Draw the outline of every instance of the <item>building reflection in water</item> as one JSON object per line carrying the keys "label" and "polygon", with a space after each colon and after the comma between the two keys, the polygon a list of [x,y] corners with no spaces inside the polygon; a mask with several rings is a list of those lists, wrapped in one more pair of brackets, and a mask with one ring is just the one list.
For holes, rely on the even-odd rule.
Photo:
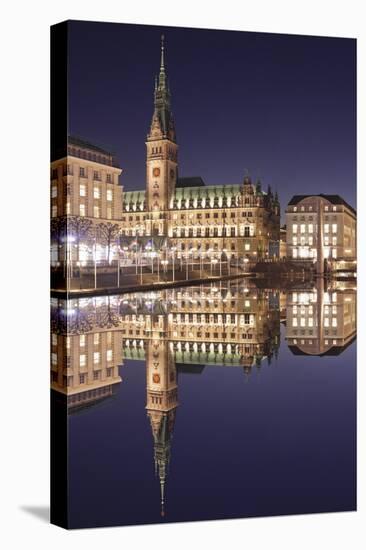
{"label": "building reflection in water", "polygon": [[356,336],[356,291],[354,287],[345,283],[336,283],[324,289],[324,279],[320,277],[312,288],[297,288],[287,293],[286,339],[290,349],[294,354],[317,355],[333,355],[340,354],[349,345],[353,342]]}
{"label": "building reflection in water", "polygon": [[320,355],[340,354],[356,337],[356,289],[344,283],[334,283],[324,288],[324,279],[319,279],[314,286],[293,288],[289,290],[259,288],[255,282],[245,280],[178,289],[63,301],[53,298],[51,306],[51,388],[66,397],[69,414],[109,398],[122,381],[118,370],[124,359],[146,361],[146,409],[153,435],[155,472],[160,484],[161,516],[165,514],[165,488],[171,453],[171,443],[178,404],[178,372],[192,371],[201,372],[208,365],[241,367],[247,376],[254,367],[259,368],[265,358],[270,363],[273,356],[277,357],[280,345],[280,322],[285,321],[287,343],[293,354]]}

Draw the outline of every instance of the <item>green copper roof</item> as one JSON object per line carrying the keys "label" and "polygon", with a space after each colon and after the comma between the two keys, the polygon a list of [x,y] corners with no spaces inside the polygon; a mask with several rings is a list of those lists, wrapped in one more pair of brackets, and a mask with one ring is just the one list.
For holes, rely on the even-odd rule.
{"label": "green copper roof", "polygon": [[229,197],[233,197],[237,196],[240,192],[240,184],[235,185],[218,185],[220,186],[188,187],[176,188],[175,193],[175,199],[181,200],[179,199],[200,198],[209,198],[222,197],[224,196]]}
{"label": "green copper roof", "polygon": [[[237,197],[240,193],[242,186],[241,184],[229,184],[225,185],[216,185],[185,187],[180,187],[176,188],[173,200],[178,201],[179,204],[182,200],[187,202],[186,207],[190,198],[194,200],[194,207],[197,207],[197,199],[208,199],[213,207],[214,203],[215,197],[219,199],[219,206],[221,206],[221,198],[225,197],[229,199]],[[142,208],[146,193],[145,190],[139,190],[137,191],[128,191],[124,192],[124,203],[127,205],[136,205],[140,202]],[[265,191],[261,191],[260,195],[266,195]],[[170,206],[172,209],[173,205],[173,201]],[[228,206],[230,206],[230,199],[228,202]]]}
{"label": "green copper roof", "polygon": [[145,190],[141,190],[137,191],[127,191],[123,192],[123,198],[125,203],[131,203],[131,202],[135,204],[140,201],[142,203],[145,199]]}

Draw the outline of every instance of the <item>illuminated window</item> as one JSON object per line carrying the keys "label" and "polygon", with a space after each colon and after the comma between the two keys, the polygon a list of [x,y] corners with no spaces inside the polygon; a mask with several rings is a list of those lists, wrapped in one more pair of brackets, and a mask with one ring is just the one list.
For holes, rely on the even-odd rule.
{"label": "illuminated window", "polygon": [[305,319],[303,316],[300,321],[300,325],[301,327],[305,327]]}
{"label": "illuminated window", "polygon": [[80,347],[84,347],[85,345],[85,335],[80,335],[79,339],[79,343]]}
{"label": "illuminated window", "polygon": [[309,233],[313,233],[313,224],[309,224],[308,227],[308,231]]}
{"label": "illuminated window", "polygon": [[326,317],[324,319],[324,325],[325,327],[329,327],[329,319],[330,318]]}
{"label": "illuminated window", "polygon": [[336,259],[337,257],[337,250],[338,249],[334,248],[332,250],[332,258]]}
{"label": "illuminated window", "polygon": [[85,204],[80,204],[79,210],[80,216],[85,216],[86,208],[85,209]]}
{"label": "illuminated window", "polygon": [[308,241],[310,246],[313,245],[313,237],[311,236],[310,235]]}
{"label": "illuminated window", "polygon": [[337,327],[337,319],[338,318],[334,317],[332,319],[332,327]]}
{"label": "illuminated window", "polygon": [[112,201],[113,199],[113,193],[112,189],[107,189],[107,201]]}
{"label": "illuminated window", "polygon": [[112,219],[112,209],[111,207],[107,207],[107,219]]}
{"label": "illuminated window", "polygon": [[245,307],[249,307],[250,305],[250,301],[249,300],[245,300]]}
{"label": "illuminated window", "polygon": [[100,334],[98,333],[94,333],[93,339],[94,345],[98,345],[100,340]]}
{"label": "illuminated window", "polygon": [[56,217],[57,215],[57,205],[53,205],[52,208],[52,217]]}
{"label": "illuminated window", "polygon": [[293,318],[292,322],[292,326],[295,327],[299,326],[298,325],[298,321],[297,318]]}
{"label": "illuminated window", "polygon": [[329,224],[325,224],[324,227],[324,231],[325,233],[329,233]]}
{"label": "illuminated window", "polygon": [[313,327],[313,319],[314,318],[310,317],[308,319],[308,325],[309,327]]}
{"label": "illuminated window", "polygon": [[70,336],[67,336],[66,339],[66,349],[70,349],[71,343],[71,341]]}
{"label": "illuminated window", "polygon": [[51,357],[52,359],[52,364],[55,365],[57,364],[57,355],[56,353],[52,353]]}
{"label": "illuminated window", "polygon": [[305,233],[305,224],[301,224],[300,227],[300,231],[301,233]]}
{"label": "illuminated window", "polygon": [[71,205],[69,201],[67,201],[66,204],[66,215],[70,215],[71,211]]}
{"label": "illuminated window", "polygon": [[334,233],[332,234],[337,233],[337,224],[332,224],[332,233]]}
{"label": "illuminated window", "polygon": [[329,211],[329,207],[327,206],[325,206],[324,209],[325,211]]}
{"label": "illuminated window", "polygon": [[337,237],[333,236],[332,239],[332,244],[333,246],[337,245]]}
{"label": "illuminated window", "polygon": [[100,188],[98,187],[94,187],[94,199],[100,199]]}
{"label": "illuminated window", "polygon": [[86,196],[86,185],[84,184],[80,184],[80,186],[79,190],[80,196]]}
{"label": "illuminated window", "polygon": [[329,236],[325,235],[327,236],[324,236],[324,243],[325,245],[329,245]]}
{"label": "illuminated window", "polygon": [[57,186],[52,186],[51,190],[51,194],[52,198],[56,198],[57,196]]}
{"label": "illuminated window", "polygon": [[246,243],[245,244],[245,250],[248,250],[246,251],[250,250],[250,244]]}
{"label": "illuminated window", "polygon": [[292,298],[293,302],[297,302],[298,296],[298,294],[294,292],[292,295]]}
{"label": "illuminated window", "polygon": [[82,367],[86,366],[86,356],[85,354],[81,354],[80,356],[79,363],[80,367]]}
{"label": "illuminated window", "polygon": [[100,360],[100,353],[98,352],[94,352],[93,358],[94,364],[98,364]]}
{"label": "illuminated window", "polygon": [[297,224],[293,224],[292,227],[292,231],[293,233],[297,233]]}
{"label": "illuminated window", "polygon": [[293,238],[293,245],[295,245],[296,247],[297,243],[297,238],[295,235]]}
{"label": "illuminated window", "polygon": [[113,357],[113,350],[109,349],[108,351],[107,349],[107,361],[112,361]]}
{"label": "illuminated window", "polygon": [[94,217],[99,218],[100,216],[100,207],[96,205],[95,204],[93,209],[94,215]]}
{"label": "illuminated window", "polygon": [[57,345],[57,335],[53,333],[52,334],[52,345]]}

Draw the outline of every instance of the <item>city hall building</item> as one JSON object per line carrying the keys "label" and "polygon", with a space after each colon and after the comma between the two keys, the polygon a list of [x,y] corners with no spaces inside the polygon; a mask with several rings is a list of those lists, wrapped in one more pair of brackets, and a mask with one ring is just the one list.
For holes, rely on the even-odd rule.
{"label": "city hall building", "polygon": [[278,196],[269,189],[267,193],[262,190],[259,182],[254,186],[249,177],[245,177],[242,184],[230,185],[206,186],[200,177],[186,178],[178,178],[178,149],[174,119],[171,109],[171,100],[164,60],[164,44],[162,41],[160,71],[155,83],[153,116],[146,142],[146,189],[123,193],[123,211],[121,231],[125,237],[166,237],[169,248],[177,249],[177,256],[191,251],[194,256],[224,254],[228,257],[255,259],[268,257],[272,250],[270,243],[279,242],[280,207]]}
{"label": "city hall building", "polygon": [[[162,38],[160,72],[155,80],[154,101],[154,110],[149,132],[146,139],[146,184],[144,189],[124,192],[120,181],[121,169],[117,164],[113,154],[104,149],[77,138],[69,137],[67,155],[53,162],[51,168],[51,217],[88,218],[91,223],[89,234],[84,236],[84,244],[78,242],[78,261],[86,264],[93,259],[93,229],[100,261],[116,258],[120,251],[128,258],[139,246],[140,252],[148,254],[152,247],[159,255],[163,249],[174,252],[175,258],[202,257],[210,259],[235,259],[254,261],[262,258],[277,257],[280,227],[280,205],[277,193],[272,193],[270,186],[266,193],[259,182],[253,183],[247,175],[241,184],[206,186],[200,177],[178,178],[178,147],[164,57],[164,42]],[[99,240],[95,228],[102,223],[106,225],[118,223],[119,245],[108,246],[108,254],[105,243]],[[67,256],[62,242],[53,242],[52,263],[62,262]],[[166,252],[168,261],[172,257]]]}

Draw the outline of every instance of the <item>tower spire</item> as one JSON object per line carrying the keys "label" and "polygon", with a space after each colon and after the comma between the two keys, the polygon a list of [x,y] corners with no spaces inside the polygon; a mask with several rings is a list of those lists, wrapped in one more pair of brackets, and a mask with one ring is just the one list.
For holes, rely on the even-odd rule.
{"label": "tower spire", "polygon": [[161,516],[164,517],[165,515],[165,499],[164,495],[165,483],[165,479],[161,479],[160,481],[161,499]]}
{"label": "tower spire", "polygon": [[164,63],[164,49],[165,51],[164,42],[164,34],[162,34],[161,37],[161,58],[160,71],[163,72],[164,72],[165,68]]}

